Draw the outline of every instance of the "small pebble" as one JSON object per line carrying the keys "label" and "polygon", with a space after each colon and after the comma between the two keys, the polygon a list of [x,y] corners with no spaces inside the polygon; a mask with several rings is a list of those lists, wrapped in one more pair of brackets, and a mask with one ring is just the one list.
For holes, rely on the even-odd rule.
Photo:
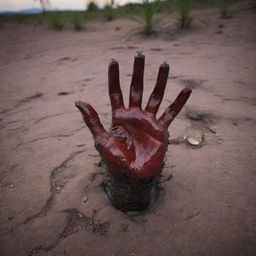
{"label": "small pebble", "polygon": [[14,188],[14,184],[10,184],[9,187],[10,188]]}
{"label": "small pebble", "polygon": [[80,218],[81,218],[85,217],[80,213],[79,213],[76,215]]}
{"label": "small pebble", "polygon": [[83,199],[83,201],[85,204],[88,200],[88,197],[85,196]]}
{"label": "small pebble", "polygon": [[200,143],[200,142],[192,138],[188,137],[187,140],[189,143],[190,144],[194,146],[198,146]]}
{"label": "small pebble", "polygon": [[177,145],[183,143],[185,140],[184,136],[180,136],[175,138],[170,138],[169,140],[169,144],[172,144]]}
{"label": "small pebble", "polygon": [[220,144],[224,141],[222,139],[218,139],[217,142],[219,144]]}
{"label": "small pebble", "polygon": [[202,131],[200,130],[189,129],[186,134],[186,140],[189,144],[193,146],[198,147],[202,146],[204,139],[204,135]]}
{"label": "small pebble", "polygon": [[213,127],[208,127],[208,128],[210,131],[211,132],[214,134],[218,133],[217,132],[217,127],[211,126]]}

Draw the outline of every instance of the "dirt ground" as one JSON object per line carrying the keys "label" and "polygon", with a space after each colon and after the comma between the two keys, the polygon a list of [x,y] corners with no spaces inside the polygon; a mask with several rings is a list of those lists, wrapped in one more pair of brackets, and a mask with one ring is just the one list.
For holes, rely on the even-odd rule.
{"label": "dirt ground", "polygon": [[[6,24],[1,27],[0,56],[0,67],[1,83],[0,87],[1,181],[1,218],[1,256],[45,255],[50,256],[151,256],[155,255],[168,256],[251,256],[256,255],[256,182],[255,154],[256,150],[256,28],[255,23],[256,11],[248,7],[248,2],[233,7],[233,18],[225,20],[220,19],[217,10],[212,9],[194,12],[193,30],[178,35],[173,32],[176,16],[166,17],[162,34],[150,39],[128,35],[140,25],[130,20],[117,20],[107,23],[100,21],[89,23],[84,31],[76,32],[69,29],[59,32],[54,31],[45,26],[38,26],[23,24]],[[171,71],[164,99],[159,114],[165,109],[188,82],[194,90],[186,106],[170,127],[171,141],[163,174],[162,189],[158,200],[149,211],[140,216],[130,217],[112,207],[102,189],[103,171],[96,164],[100,160],[91,135],[74,104],[75,100],[81,99],[92,104],[99,113],[101,119],[106,127],[110,127],[111,113],[107,89],[107,70],[109,59],[114,58],[119,61],[122,87],[126,104],[128,97],[134,53],[141,49],[146,56],[144,106],[154,85],[159,65],[165,60],[169,62]],[[201,147],[193,147],[179,138],[191,133],[202,139]],[[168,179],[172,173],[173,179]]]}

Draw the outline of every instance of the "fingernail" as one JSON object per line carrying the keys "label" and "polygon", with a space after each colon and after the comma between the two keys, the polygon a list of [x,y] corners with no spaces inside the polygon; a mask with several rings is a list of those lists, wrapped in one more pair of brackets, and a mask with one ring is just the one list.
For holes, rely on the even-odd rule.
{"label": "fingernail", "polygon": [[137,51],[135,55],[135,57],[141,58],[145,58],[145,57],[142,51]]}
{"label": "fingernail", "polygon": [[167,61],[164,61],[161,65],[161,67],[165,68],[169,68],[169,63],[168,65]]}
{"label": "fingernail", "polygon": [[115,65],[119,63],[115,60],[115,59],[111,59],[109,63],[109,65]]}
{"label": "fingernail", "polygon": [[75,106],[80,109],[81,108],[83,108],[83,104],[81,100],[77,100],[76,102],[75,100]]}
{"label": "fingernail", "polygon": [[80,104],[80,101],[78,100],[75,101],[75,105],[77,108]]}
{"label": "fingernail", "polygon": [[193,88],[191,84],[187,83],[189,84],[187,84],[185,89],[189,91],[192,91]]}

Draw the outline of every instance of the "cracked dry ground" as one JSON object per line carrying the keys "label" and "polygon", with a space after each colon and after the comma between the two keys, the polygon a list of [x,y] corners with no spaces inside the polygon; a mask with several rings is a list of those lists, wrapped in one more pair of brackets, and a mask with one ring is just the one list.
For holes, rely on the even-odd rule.
{"label": "cracked dry ground", "polygon": [[[158,38],[146,40],[138,37],[126,40],[127,33],[139,25],[128,20],[120,20],[107,23],[96,22],[87,25],[87,30],[78,33],[68,30],[58,33],[45,27],[17,24],[6,24],[1,29],[2,39],[0,43],[1,85],[0,103],[1,159],[1,246],[0,255],[7,256],[52,255],[85,256],[109,255],[118,256],[189,255],[225,256],[234,255],[253,256],[256,250],[256,181],[255,160],[256,140],[255,136],[256,112],[255,62],[256,58],[254,12],[244,4],[234,10],[234,18],[220,21],[215,9],[197,13],[194,30],[172,40]],[[194,91],[186,107],[170,127],[170,133],[173,139],[181,137],[191,130],[201,130],[204,140],[201,148],[194,148],[181,140],[169,147],[163,179],[170,180],[161,184],[162,188],[159,199],[150,211],[140,216],[130,217],[112,208],[101,187],[105,173],[95,165],[99,160],[91,135],[83,123],[80,114],[74,107],[74,101],[80,98],[93,104],[98,111],[104,125],[109,126],[111,117],[109,101],[107,95],[107,66],[110,58],[117,58],[120,64],[122,86],[127,104],[133,57],[136,50],[143,50],[146,58],[144,105],[153,87],[159,64],[166,59],[171,65],[171,73],[160,113],[166,107],[186,83],[191,83]],[[114,30],[118,23],[120,30]],[[167,179],[172,173],[173,179]]]}

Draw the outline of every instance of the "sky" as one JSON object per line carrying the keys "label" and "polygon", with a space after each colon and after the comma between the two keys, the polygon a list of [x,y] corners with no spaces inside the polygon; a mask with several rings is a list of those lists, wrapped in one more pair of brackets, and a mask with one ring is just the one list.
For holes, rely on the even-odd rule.
{"label": "sky", "polygon": [[[6,10],[10,11],[26,9],[31,8],[41,8],[40,1],[38,0],[0,0],[0,11],[6,11]],[[50,0],[52,7],[52,8],[67,9],[80,9],[84,10],[90,0]],[[105,5],[103,4],[107,2],[107,0],[98,0],[94,1],[101,5]],[[132,1],[126,0],[119,0],[115,2],[117,2],[120,4],[122,4],[126,2],[133,2],[133,0]]]}

